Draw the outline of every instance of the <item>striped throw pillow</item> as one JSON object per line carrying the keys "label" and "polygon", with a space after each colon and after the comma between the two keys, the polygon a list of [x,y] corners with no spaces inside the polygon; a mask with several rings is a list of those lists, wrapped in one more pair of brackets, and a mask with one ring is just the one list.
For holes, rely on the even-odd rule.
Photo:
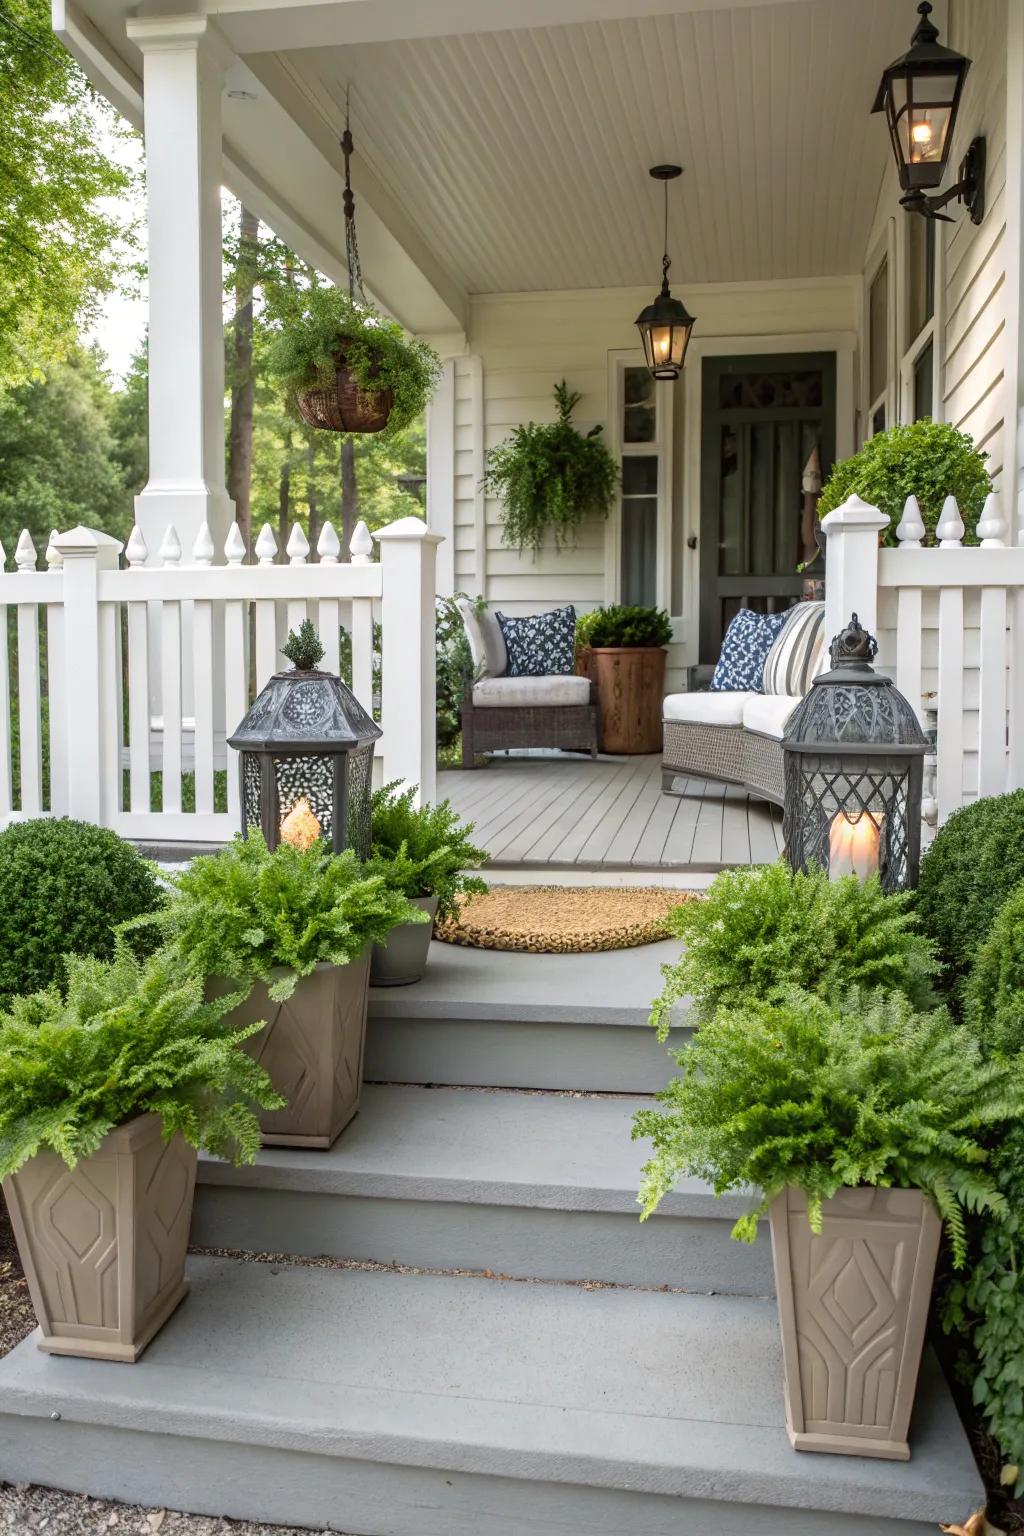
{"label": "striped throw pillow", "polygon": [[790,612],[765,661],[763,680],[764,694],[800,696],[807,692],[814,677],[820,669],[823,653],[824,602],[799,602]]}

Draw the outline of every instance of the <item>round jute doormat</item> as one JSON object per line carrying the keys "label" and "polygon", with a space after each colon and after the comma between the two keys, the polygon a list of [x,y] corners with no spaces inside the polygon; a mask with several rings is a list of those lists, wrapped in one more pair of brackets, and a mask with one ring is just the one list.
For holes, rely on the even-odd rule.
{"label": "round jute doormat", "polygon": [[434,937],[444,942],[475,948],[536,953],[579,953],[622,949],[651,943],[670,936],[666,914],[687,900],[698,899],[696,892],[661,888],[529,886],[494,886],[488,893],[470,896],[462,903],[458,917],[437,926]]}

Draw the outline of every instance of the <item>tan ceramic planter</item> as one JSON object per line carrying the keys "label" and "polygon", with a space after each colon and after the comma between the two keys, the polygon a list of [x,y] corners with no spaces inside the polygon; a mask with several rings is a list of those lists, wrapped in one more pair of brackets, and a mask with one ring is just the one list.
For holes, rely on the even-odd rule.
{"label": "tan ceramic planter", "polygon": [[899,1460],[909,1460],[908,1428],[915,1393],[941,1231],[941,1221],[931,1201],[917,1190],[863,1188],[843,1189],[825,1203],[820,1237],[810,1232],[804,1193],[790,1187],[776,1198],[769,1209],[784,1358],[787,1428],[795,1449]]}
{"label": "tan ceramic planter", "polygon": [[652,754],[662,750],[662,709],[667,653],[664,648],[611,648],[593,647],[581,662],[596,687],[599,715],[600,749],[609,754]]}
{"label": "tan ceramic planter", "polygon": [[39,1327],[38,1346],[47,1352],[133,1363],[188,1292],[184,1271],[196,1172],[196,1152],[179,1136],[165,1142],[159,1116],[141,1115],[107,1134],[95,1153],[70,1171],[56,1153],[42,1151],[2,1183]]}
{"label": "tan ceramic planter", "polygon": [[362,956],[345,966],[320,965],[310,975],[299,979],[290,998],[280,1003],[269,998],[265,985],[257,983],[246,1001],[225,1022],[242,1025],[264,1018],[267,1028],[245,1042],[245,1049],[265,1068],[276,1090],[289,1100],[285,1108],[260,1114],[263,1144],[329,1148],[360,1107],[370,959],[369,946]]}
{"label": "tan ceramic planter", "polygon": [[372,951],[370,984],[374,986],[391,986],[412,984],[422,979],[426,969],[433,930],[433,924],[438,908],[438,896],[412,898],[412,904],[430,915],[430,923],[411,923],[401,924],[392,929],[386,945],[374,945]]}

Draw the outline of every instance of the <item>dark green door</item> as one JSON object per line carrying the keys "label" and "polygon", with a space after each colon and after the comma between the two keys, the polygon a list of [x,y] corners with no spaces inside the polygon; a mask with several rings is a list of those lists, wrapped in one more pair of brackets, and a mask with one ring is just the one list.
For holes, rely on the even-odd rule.
{"label": "dark green door", "polygon": [[702,379],[702,461],[700,559],[700,661],[715,662],[728,621],[742,606],[772,613],[787,608],[801,592],[802,580],[796,568],[802,557],[800,534],[803,469],[817,447],[823,478],[827,477],[835,456],[835,355],[828,353],[705,358]]}

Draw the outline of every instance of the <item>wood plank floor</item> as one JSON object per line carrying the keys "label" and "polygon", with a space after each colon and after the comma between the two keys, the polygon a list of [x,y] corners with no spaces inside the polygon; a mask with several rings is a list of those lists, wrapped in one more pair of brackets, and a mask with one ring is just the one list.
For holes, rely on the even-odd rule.
{"label": "wood plank floor", "polygon": [[551,753],[521,754],[492,758],[486,767],[468,771],[446,770],[438,775],[438,799],[448,798],[461,816],[475,824],[474,841],[488,850],[493,865],[616,870],[689,868],[699,870],[773,861],[781,850],[781,811],[732,787],[694,779],[676,779],[674,794],[662,792],[660,756],[590,759]]}

